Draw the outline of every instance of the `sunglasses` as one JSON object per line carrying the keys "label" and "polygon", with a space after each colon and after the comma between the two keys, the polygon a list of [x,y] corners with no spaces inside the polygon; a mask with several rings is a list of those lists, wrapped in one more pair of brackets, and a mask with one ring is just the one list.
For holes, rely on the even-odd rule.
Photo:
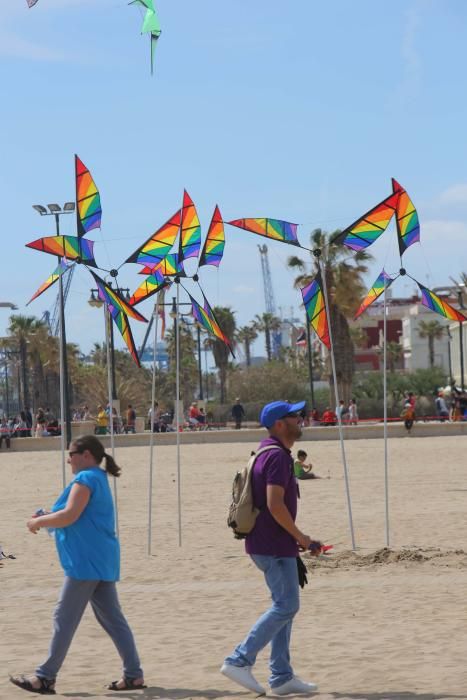
{"label": "sunglasses", "polygon": [[77,450],[75,451],[71,451],[69,452],[69,456],[70,458],[77,454],[82,454],[82,451]]}
{"label": "sunglasses", "polygon": [[286,414],[283,418],[283,419],[292,418],[302,418],[302,414],[298,412],[293,412]]}

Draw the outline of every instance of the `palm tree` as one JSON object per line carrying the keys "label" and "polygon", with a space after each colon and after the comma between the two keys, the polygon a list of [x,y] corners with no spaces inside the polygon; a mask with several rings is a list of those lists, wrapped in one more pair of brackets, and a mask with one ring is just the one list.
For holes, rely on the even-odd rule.
{"label": "palm tree", "polygon": [[[220,402],[225,404],[226,396],[226,387],[227,373],[229,362],[230,351],[226,344],[222,341],[214,338],[210,338],[210,345],[214,358],[215,364],[219,371],[220,393]],[[229,307],[216,307],[212,309],[220,327],[229,340],[233,348],[236,343],[236,337],[235,333],[236,327],[236,323],[234,313]]]}
{"label": "palm tree", "polygon": [[272,334],[281,328],[281,320],[269,312],[267,312],[260,315],[256,315],[253,325],[256,331],[260,332],[265,334],[265,344],[267,359],[269,363],[273,357],[272,338]]}
{"label": "palm tree", "polygon": [[[353,360],[354,348],[347,319],[353,317],[366,290],[362,277],[368,269],[366,264],[372,257],[363,250],[352,255],[346,248],[332,242],[338,231],[328,234],[320,229],[315,229],[311,234],[311,249],[325,250],[327,254],[323,258],[326,283],[329,294],[330,325],[332,331],[338,388],[338,393],[346,403],[350,400],[354,367]],[[288,266],[300,272],[294,283],[297,288],[305,287],[317,273],[319,268],[316,259],[307,262],[296,256],[291,256],[288,261]],[[329,371],[329,382],[333,383],[333,376]]]}
{"label": "palm tree", "polygon": [[433,368],[435,362],[434,343],[435,339],[441,339],[444,334],[444,325],[435,320],[431,321],[420,321],[418,328],[418,334],[420,338],[428,338],[429,364],[430,368]]}
{"label": "palm tree", "polygon": [[236,341],[244,345],[246,365],[248,367],[252,366],[251,365],[251,344],[258,336],[257,330],[255,329],[254,325],[248,325],[240,328],[236,333]]}
{"label": "palm tree", "polygon": [[34,364],[35,370],[35,375],[42,381],[43,375],[43,366],[42,359],[46,352],[45,346],[48,336],[47,325],[33,316],[12,315],[10,318],[10,323],[7,331],[13,342],[18,348],[21,366],[21,380],[23,407],[31,406],[29,383],[29,366]]}

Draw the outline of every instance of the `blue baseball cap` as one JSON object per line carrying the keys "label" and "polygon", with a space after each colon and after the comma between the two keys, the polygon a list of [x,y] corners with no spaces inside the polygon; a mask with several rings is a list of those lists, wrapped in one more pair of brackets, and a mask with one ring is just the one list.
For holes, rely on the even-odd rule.
{"label": "blue baseball cap", "polygon": [[284,418],[289,414],[301,412],[306,406],[306,400],[298,403],[292,404],[285,401],[277,401],[265,405],[261,411],[260,420],[261,425],[269,429],[274,425],[275,421]]}

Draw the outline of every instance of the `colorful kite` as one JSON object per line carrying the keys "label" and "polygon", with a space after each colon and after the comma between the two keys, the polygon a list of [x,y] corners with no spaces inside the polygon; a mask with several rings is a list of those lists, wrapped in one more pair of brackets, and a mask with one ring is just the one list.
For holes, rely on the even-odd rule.
{"label": "colorful kite", "polygon": [[180,232],[179,255],[179,262],[191,257],[198,257],[199,252],[201,245],[201,227],[196,208],[189,194],[184,189],[182,212],[182,219]]}
{"label": "colorful kite", "polygon": [[399,192],[396,192],[385,199],[345,229],[333,239],[332,243],[342,244],[358,252],[365,249],[375,242],[386,229],[396,211],[399,198]]}
{"label": "colorful kite", "polygon": [[227,222],[229,225],[237,227],[270,239],[279,241],[293,245],[300,246],[297,236],[297,232],[298,224],[296,224],[281,220],[266,218],[244,218]]}
{"label": "colorful kite", "polygon": [[167,256],[175,241],[181,224],[181,210],[179,210],[141,246],[125,261],[148,265],[152,265],[151,270]]}
{"label": "colorful kite", "polygon": [[62,260],[54,271],[50,276],[38,289],[26,305],[27,306],[34,300],[38,297],[50,287],[59,279],[61,275],[72,267],[71,265],[68,265]]}
{"label": "colorful kite", "polygon": [[384,290],[388,288],[397,277],[392,277],[383,270],[378,277],[357,311],[354,317],[354,321],[384,292]]}
{"label": "colorful kite", "polygon": [[421,304],[427,308],[441,315],[450,320],[457,321],[461,323],[467,321],[467,317],[463,314],[455,309],[433,292],[415,280],[414,280],[419,287],[422,295]]}
{"label": "colorful kite", "polygon": [[331,348],[328,323],[322,283],[321,273],[319,272],[310,284],[301,289],[304,304],[309,322],[311,326],[323,344],[330,350]]}
{"label": "colorful kite", "polygon": [[106,305],[110,314],[123,338],[133,359],[138,366],[140,366],[140,362],[129,323],[128,316],[140,321],[147,322],[147,319],[138,312],[104,281],[97,275],[91,271],[98,289],[98,296]]}
{"label": "colorful kite", "polygon": [[149,275],[135,291],[129,300],[129,304],[133,306],[138,304],[154,294],[171,285],[171,281],[166,278],[159,270],[155,270],[153,274]]}
{"label": "colorful kite", "polygon": [[101,227],[101,219],[102,211],[99,191],[89,171],[76,154],[75,155],[76,204],[78,238],[80,238],[93,229]]}
{"label": "colorful kite", "polygon": [[75,262],[84,264],[91,267],[97,267],[93,254],[93,250],[94,242],[83,238],[78,238],[74,236],[62,235],[41,238],[25,245],[26,246],[55,256],[64,257]]}
{"label": "colorful kite", "polygon": [[155,8],[154,8],[154,0],[131,0],[129,4],[138,4],[146,8],[146,11],[141,31],[141,34],[150,33],[151,55],[151,74],[153,74],[154,64],[154,55],[157,42],[161,34],[161,29]]}
{"label": "colorful kite", "polygon": [[199,267],[206,265],[211,265],[219,267],[223,255],[225,244],[225,240],[224,225],[219,208],[216,206],[199,261]]}
{"label": "colorful kite", "polygon": [[414,243],[420,241],[420,226],[417,212],[405,189],[394,179],[392,179],[393,192],[399,194],[396,211],[396,220],[400,257]]}
{"label": "colorful kite", "polygon": [[207,332],[223,342],[229,349],[233,357],[235,357],[228,337],[223,333],[207,300],[203,292],[204,308],[188,293],[192,306],[192,313],[195,319]]}
{"label": "colorful kite", "polygon": [[141,274],[152,274],[157,271],[161,271],[164,276],[174,276],[185,277],[186,275],[183,265],[180,261],[177,253],[170,253],[161,261],[154,265],[148,265],[138,272]]}

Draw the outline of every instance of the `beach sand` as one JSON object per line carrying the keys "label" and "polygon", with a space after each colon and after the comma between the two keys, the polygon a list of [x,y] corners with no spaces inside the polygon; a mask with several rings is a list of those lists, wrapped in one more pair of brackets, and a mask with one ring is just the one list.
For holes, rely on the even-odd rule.
{"label": "beach sand", "polygon": [[[301,678],[319,683],[321,700],[440,700],[444,698],[467,698],[467,544],[466,540],[467,482],[462,438],[410,438],[389,441],[391,554],[381,550],[385,544],[384,471],[382,440],[346,442],[357,551],[352,554],[339,443],[301,441],[322,479],[301,483],[298,524],[306,532],[334,546],[333,554],[310,565],[309,584],[302,593],[301,609],[295,621],[291,646],[294,669]],[[181,446],[182,547],[178,546],[176,447],[157,448],[154,469],[153,554],[147,555],[148,487],[148,448],[118,448],[116,458],[124,470],[118,482],[119,523],[122,554],[121,604],[134,631],[149,689],[119,693],[119,698],[253,698],[219,673],[220,664],[270,602],[262,578],[225,525],[232,478],[257,444]],[[8,675],[31,671],[44,659],[50,638],[52,613],[63,580],[52,539],[43,530],[35,537],[26,530],[26,520],[37,508],[50,506],[62,488],[60,452],[11,453],[1,450],[0,542],[4,551],[16,555],[17,560],[4,560],[1,567],[0,699],[29,697],[8,683]],[[58,679],[57,692],[71,699],[116,697],[104,684],[120,677],[120,662],[111,642],[87,610]],[[261,683],[268,681],[267,649],[258,658],[254,672]]]}

